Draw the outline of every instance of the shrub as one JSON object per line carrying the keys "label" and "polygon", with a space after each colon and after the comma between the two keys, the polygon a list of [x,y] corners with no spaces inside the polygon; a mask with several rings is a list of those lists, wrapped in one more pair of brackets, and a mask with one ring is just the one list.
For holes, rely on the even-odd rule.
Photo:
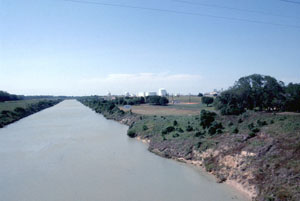
{"label": "shrub", "polygon": [[189,132],[193,131],[193,127],[189,125],[188,125],[186,129],[187,132]]}
{"label": "shrub", "polygon": [[214,121],[210,127],[209,126],[208,133],[211,135],[218,133],[222,133],[222,131],[223,127],[221,123],[215,122]]}
{"label": "shrub", "polygon": [[181,133],[183,133],[185,131],[181,128],[176,128],[176,132],[177,131]]}
{"label": "shrub", "polygon": [[229,122],[228,125],[229,126],[233,126],[233,122]]}
{"label": "shrub", "polygon": [[256,133],[254,132],[251,132],[247,135],[251,138],[256,136]]}
{"label": "shrub", "polygon": [[254,128],[254,124],[253,123],[249,123],[251,124],[248,124],[248,129],[251,130]]}
{"label": "shrub", "polygon": [[204,131],[205,132],[198,131],[195,133],[195,137],[199,137],[205,135],[206,132]]}
{"label": "shrub", "polygon": [[179,137],[179,135],[180,134],[176,133],[172,135],[174,138]]}
{"label": "shrub", "polygon": [[148,130],[148,129],[147,125],[143,125],[143,129],[144,131],[147,130]]}
{"label": "shrub", "polygon": [[254,128],[253,127],[252,132],[257,133],[261,130],[258,128]]}
{"label": "shrub", "polygon": [[235,134],[237,134],[239,131],[237,127],[235,127],[232,132]]}
{"label": "shrub", "polygon": [[178,123],[175,119],[173,122],[173,126],[177,126],[178,124]]}
{"label": "shrub", "polygon": [[128,130],[127,135],[132,138],[136,137],[137,136],[135,131],[131,130]]}
{"label": "shrub", "polygon": [[261,127],[267,125],[267,122],[265,121],[257,120],[257,125]]}
{"label": "shrub", "polygon": [[216,113],[204,110],[202,110],[200,116],[200,124],[204,129],[210,127],[212,123],[213,122],[214,122],[216,114]]}
{"label": "shrub", "polygon": [[175,128],[172,126],[168,126],[168,127],[162,130],[162,134],[164,135],[169,133],[175,131]]}

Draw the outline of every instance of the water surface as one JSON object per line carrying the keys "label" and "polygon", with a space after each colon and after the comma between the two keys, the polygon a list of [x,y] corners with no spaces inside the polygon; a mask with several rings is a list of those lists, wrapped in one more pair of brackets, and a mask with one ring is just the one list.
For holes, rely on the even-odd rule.
{"label": "water surface", "polygon": [[134,139],[130,139],[126,135],[127,127],[114,121],[108,120],[74,100],[69,100],[23,119],[0,130],[0,200],[7,201],[227,201],[238,200],[243,201],[247,199],[225,184],[217,184],[213,177],[198,169],[172,160],[162,158],[147,151],[146,145]]}

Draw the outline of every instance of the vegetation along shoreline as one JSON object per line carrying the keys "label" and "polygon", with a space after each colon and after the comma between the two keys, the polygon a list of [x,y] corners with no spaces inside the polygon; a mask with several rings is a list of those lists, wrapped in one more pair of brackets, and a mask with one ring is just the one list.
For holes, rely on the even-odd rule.
{"label": "vegetation along shoreline", "polygon": [[15,122],[23,118],[47,108],[51,107],[57,104],[63,100],[61,99],[45,97],[37,96],[39,97],[29,97],[13,95],[7,93],[2,91],[0,91],[0,128],[1,128],[7,125]]}
{"label": "vegetation along shoreline", "polygon": [[[239,79],[234,86],[224,92],[214,100],[214,106],[217,110],[207,109],[201,110],[198,115],[147,115],[137,114],[129,110],[123,111],[121,105],[125,104],[123,99],[107,100],[97,96],[77,98],[80,102],[97,112],[102,114],[108,119],[112,119],[129,126],[128,136],[140,139],[149,144],[148,150],[161,156],[200,166],[210,173],[216,176],[218,182],[225,182],[244,192],[253,200],[263,201],[300,200],[299,184],[300,178],[300,120],[299,108],[300,84],[285,85],[274,78],[255,74]],[[125,101],[132,101],[131,105],[147,103],[147,98],[143,100],[136,98],[129,98]]]}

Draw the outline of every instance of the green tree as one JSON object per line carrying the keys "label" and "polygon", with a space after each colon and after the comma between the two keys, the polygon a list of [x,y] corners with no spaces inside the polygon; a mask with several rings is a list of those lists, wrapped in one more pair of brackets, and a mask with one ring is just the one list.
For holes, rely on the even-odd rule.
{"label": "green tree", "polygon": [[206,104],[208,107],[208,105],[213,103],[214,102],[214,98],[210,97],[208,97],[204,96],[203,98],[202,96],[202,103]]}
{"label": "green tree", "polygon": [[241,114],[247,109],[251,110],[255,109],[264,110],[276,110],[276,111],[284,109],[285,98],[284,91],[284,83],[276,80],[276,79],[270,76],[265,76],[257,74],[252,75],[240,78],[237,82],[235,82],[234,86],[225,91],[218,96],[216,100],[216,108],[220,110],[222,114]]}

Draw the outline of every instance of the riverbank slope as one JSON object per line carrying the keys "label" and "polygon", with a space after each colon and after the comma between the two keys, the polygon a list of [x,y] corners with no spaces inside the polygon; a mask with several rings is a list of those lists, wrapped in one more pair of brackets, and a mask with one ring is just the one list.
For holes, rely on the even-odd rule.
{"label": "riverbank slope", "polygon": [[40,111],[47,108],[51,107],[57,104],[63,100],[59,99],[54,99],[46,100],[48,99],[42,100],[37,100],[33,99],[35,100],[25,100],[11,101],[1,102],[0,105],[0,128],[17,121],[23,118]]}
{"label": "riverbank slope", "polygon": [[216,125],[222,124],[222,131],[214,132],[208,132],[200,126],[200,119],[199,115],[186,116],[144,116],[122,111],[115,105],[108,103],[100,103],[81,101],[82,103],[90,107],[99,113],[103,114],[106,118],[113,119],[129,126],[128,135],[143,140],[149,144],[149,151],[164,157],[170,158],[200,166],[217,177],[218,182],[225,182],[233,186],[248,195],[251,199],[260,201],[267,200],[300,200],[299,184],[300,170],[300,115],[279,114],[275,114],[260,112],[248,112],[238,116],[216,116]]}

